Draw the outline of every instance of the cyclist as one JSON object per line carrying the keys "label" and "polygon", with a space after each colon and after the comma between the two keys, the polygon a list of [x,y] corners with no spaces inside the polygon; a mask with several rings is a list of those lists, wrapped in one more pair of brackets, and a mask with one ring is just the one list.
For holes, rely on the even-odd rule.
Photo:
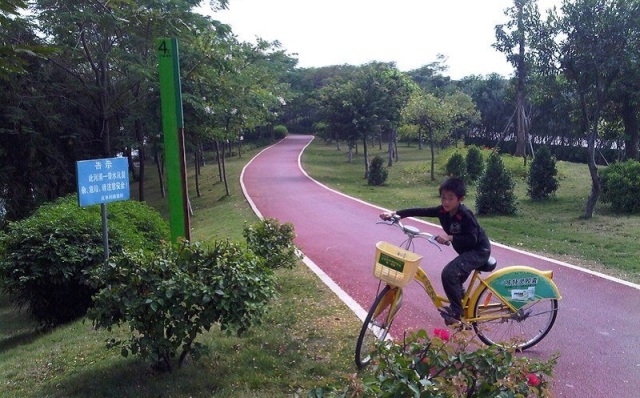
{"label": "cyclist", "polygon": [[459,323],[462,310],[461,302],[464,295],[463,284],[474,270],[483,266],[489,258],[491,253],[490,242],[485,232],[480,226],[472,211],[463,204],[466,193],[466,187],[462,179],[455,177],[446,179],[440,186],[439,190],[441,205],[434,207],[412,208],[383,213],[379,216],[384,220],[390,220],[395,214],[401,218],[410,217],[437,217],[446,235],[435,236],[438,243],[446,245],[452,245],[458,256],[447,264],[444,268],[441,275],[442,284],[446,295],[450,302],[450,306],[441,313],[447,325]]}

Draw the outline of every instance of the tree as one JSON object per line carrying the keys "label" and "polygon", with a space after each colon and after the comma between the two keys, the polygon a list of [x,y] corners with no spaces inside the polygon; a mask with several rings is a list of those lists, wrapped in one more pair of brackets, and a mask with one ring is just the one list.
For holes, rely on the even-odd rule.
{"label": "tree", "polygon": [[479,148],[475,146],[470,146],[467,151],[465,159],[466,167],[466,171],[469,178],[470,182],[474,182],[478,180],[482,174],[484,170],[484,160],[481,152]]}
{"label": "tree", "polygon": [[[588,167],[592,182],[592,188],[585,207],[584,218],[591,218],[601,190],[601,184],[596,163],[596,142],[599,136],[603,111],[612,94],[612,87],[621,78],[623,67],[628,59],[629,52],[638,52],[638,37],[639,3],[635,1],[617,0],[577,0],[572,3],[567,1],[563,3],[561,16],[553,14],[550,23],[557,33],[559,43],[556,50],[560,69],[567,80],[571,82],[577,96],[581,117],[581,128],[586,134],[588,157]],[[555,49],[553,42],[548,47]]]}
{"label": "tree", "polygon": [[416,93],[412,96],[403,112],[405,123],[417,126],[418,139],[421,143],[423,135],[425,136],[430,148],[431,157],[430,166],[430,177],[433,182],[435,179],[435,148],[443,142],[449,135],[452,122],[452,110],[449,105],[432,94],[421,91]]}
{"label": "tree", "polygon": [[448,160],[446,166],[446,174],[451,177],[456,177],[460,178],[465,181],[467,180],[467,168],[466,161],[463,155],[459,152],[455,152]]}
{"label": "tree", "polygon": [[374,62],[360,67],[355,71],[351,79],[337,79],[328,85],[319,90],[319,102],[324,116],[331,129],[341,131],[341,137],[353,142],[361,141],[363,145],[365,168],[364,178],[368,177],[369,168],[368,149],[368,140],[383,131],[390,131],[399,124],[402,110],[409,98],[411,86],[407,78],[392,64]]}
{"label": "tree", "polygon": [[494,47],[505,54],[508,61],[515,67],[516,89],[516,149],[514,155],[523,157],[526,163],[529,125],[529,118],[526,114],[526,87],[529,71],[532,63],[526,53],[527,48],[530,42],[530,36],[534,35],[540,18],[536,0],[514,0],[514,6],[504,12],[511,19],[507,24],[496,25],[496,41]]}
{"label": "tree", "polygon": [[503,130],[511,123],[510,119],[513,113],[512,103],[508,80],[497,74],[491,74],[485,78],[474,76],[467,77],[461,80],[458,84],[463,92],[471,97],[480,116],[479,124],[474,131],[474,135],[479,136],[491,141],[497,141],[500,137]]}
{"label": "tree", "polygon": [[[16,31],[16,25],[24,24],[25,20],[19,17],[20,10],[27,8],[27,3],[23,0],[0,0],[0,29],[0,79],[6,79],[17,73],[21,73],[26,72],[24,68],[28,60],[25,59],[24,55],[29,53],[33,54],[37,47],[27,45],[19,39],[20,35],[15,35]],[[9,34],[10,31],[15,34]]]}
{"label": "tree", "polygon": [[527,180],[528,184],[528,194],[531,199],[538,200],[542,200],[554,195],[558,187],[556,162],[547,146],[539,148],[534,159],[531,163]]}
{"label": "tree", "polygon": [[486,170],[479,182],[477,190],[476,205],[477,213],[481,215],[486,214],[493,214],[508,215],[513,214],[517,211],[516,198],[514,191],[515,183],[509,173],[506,169],[502,160],[496,151],[489,156]]}

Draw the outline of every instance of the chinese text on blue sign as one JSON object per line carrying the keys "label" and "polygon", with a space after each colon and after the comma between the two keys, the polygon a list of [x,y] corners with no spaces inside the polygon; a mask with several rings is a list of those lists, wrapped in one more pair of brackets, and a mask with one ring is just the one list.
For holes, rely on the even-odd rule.
{"label": "chinese text on blue sign", "polygon": [[84,207],[95,204],[126,200],[130,199],[128,167],[128,162],[126,158],[108,158],[104,159],[96,159],[77,162],[78,193],[79,205]]}

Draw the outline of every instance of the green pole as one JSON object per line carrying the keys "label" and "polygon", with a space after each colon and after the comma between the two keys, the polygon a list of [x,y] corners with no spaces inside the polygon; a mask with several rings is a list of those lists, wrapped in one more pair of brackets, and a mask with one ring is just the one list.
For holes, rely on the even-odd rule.
{"label": "green pole", "polygon": [[169,213],[171,236],[172,241],[176,242],[181,237],[190,241],[190,220],[186,172],[186,161],[184,141],[184,128],[182,108],[178,47],[177,38],[161,38],[156,41],[158,51],[161,105],[165,151],[165,156],[169,205]]}

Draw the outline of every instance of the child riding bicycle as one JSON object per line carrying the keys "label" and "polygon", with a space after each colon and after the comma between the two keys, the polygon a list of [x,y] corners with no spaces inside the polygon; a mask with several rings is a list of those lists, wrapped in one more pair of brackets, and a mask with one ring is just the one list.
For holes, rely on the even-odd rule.
{"label": "child riding bicycle", "polygon": [[461,304],[464,293],[463,284],[473,271],[485,265],[491,254],[490,242],[485,232],[480,226],[471,210],[466,207],[463,203],[466,193],[466,187],[462,179],[453,176],[444,181],[439,188],[441,204],[435,207],[413,208],[398,210],[392,213],[386,212],[379,215],[384,220],[388,220],[396,215],[401,218],[412,217],[437,217],[445,233],[436,237],[437,242],[444,245],[452,245],[458,256],[448,263],[444,268],[441,275],[442,284],[446,295],[450,302],[450,306],[441,313],[447,325],[459,324],[463,309]]}

